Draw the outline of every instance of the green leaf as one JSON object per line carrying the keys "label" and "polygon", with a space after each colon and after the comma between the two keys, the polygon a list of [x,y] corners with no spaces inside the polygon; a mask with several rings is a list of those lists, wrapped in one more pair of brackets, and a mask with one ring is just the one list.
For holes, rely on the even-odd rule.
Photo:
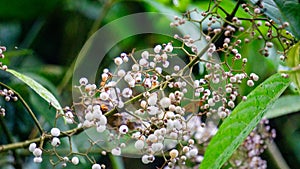
{"label": "green leaf", "polygon": [[289,114],[295,112],[300,111],[300,96],[298,95],[288,95],[290,96],[285,96],[281,97],[277,100],[275,101],[273,105],[267,112],[264,117],[268,119],[274,118]]}
{"label": "green leaf", "polygon": [[[288,21],[290,25],[287,29],[298,39],[300,38],[300,32],[298,31],[300,27],[300,16],[298,13],[300,9],[300,3],[296,0],[265,0],[261,2],[266,10],[264,13],[269,17],[275,21],[276,23],[281,24],[286,21],[287,23]],[[251,1],[254,2],[254,0]]]}
{"label": "green leaf", "polygon": [[[70,10],[78,11],[79,12],[85,16],[90,19],[96,20],[99,16],[99,14],[102,10],[103,9],[99,1],[95,1],[81,0],[67,0],[66,3],[67,9]],[[105,6],[104,4],[103,7]]]}
{"label": "green leaf", "polygon": [[224,120],[218,131],[209,144],[204,155],[204,159],[200,165],[200,169],[216,169],[221,168],[224,163],[230,158],[233,153],[245,139],[249,133],[253,130],[263,117],[267,110],[272,104],[282,93],[289,85],[289,79],[281,77],[279,73],[272,76],[265,81],[256,88],[247,96],[247,100],[245,102],[241,102],[232,112],[230,116]]}
{"label": "green leaf", "polygon": [[292,81],[293,81],[297,88],[300,93],[300,86],[300,40],[299,42],[291,47],[288,52],[287,55],[286,65],[289,66],[292,70],[290,71],[289,75]]}
{"label": "green leaf", "polygon": [[39,0],[1,0],[0,11],[0,18],[3,19],[19,19],[26,20],[31,19],[50,14],[61,2],[58,0],[43,1]]}
{"label": "green leaf", "polygon": [[10,69],[7,69],[6,71],[12,74],[19,79],[25,83],[39,95],[51,105],[59,111],[62,112],[62,108],[58,101],[53,95],[51,92],[50,92],[40,84],[31,78],[14,70]]}
{"label": "green leaf", "polygon": [[114,169],[125,169],[125,168],[122,157],[118,156],[115,156],[111,154],[109,154],[109,157],[111,161],[112,167]]}

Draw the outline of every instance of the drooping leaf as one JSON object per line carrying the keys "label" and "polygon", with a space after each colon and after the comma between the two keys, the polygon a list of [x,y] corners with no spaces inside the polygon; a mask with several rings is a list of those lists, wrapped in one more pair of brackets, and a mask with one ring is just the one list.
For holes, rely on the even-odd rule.
{"label": "drooping leaf", "polygon": [[62,112],[62,108],[58,101],[53,95],[52,93],[47,90],[47,89],[37,82],[31,78],[14,70],[10,69],[5,70],[10,73],[22,81],[26,84],[32,89],[46,101],[55,108],[59,111]]}
{"label": "drooping leaf", "polygon": [[288,52],[287,55],[286,65],[290,67],[292,69],[289,74],[289,75],[291,79],[294,82],[299,92],[300,88],[300,42],[298,42],[298,43],[291,47]]}
{"label": "drooping leaf", "polygon": [[290,96],[285,96],[281,97],[277,100],[275,101],[273,105],[267,112],[264,117],[268,119],[274,118],[289,114],[295,112],[300,111],[300,96],[296,95],[288,95]]}
{"label": "drooping leaf", "polygon": [[215,136],[212,139],[207,148],[204,157],[199,169],[216,169],[221,168],[224,163],[230,158],[233,153],[245,139],[249,133],[253,130],[263,117],[267,110],[272,104],[282,93],[286,89],[289,84],[289,79],[281,77],[281,74],[275,74],[269,78],[252,91],[247,97],[246,101],[241,103],[234,109],[229,117],[225,119]]}
{"label": "drooping leaf", "polygon": [[[292,32],[292,33],[298,40],[300,37],[300,32],[298,31],[300,27],[300,16],[298,13],[300,9],[300,3],[296,0],[263,0],[262,3],[265,9],[266,9],[264,13],[269,17],[275,21],[276,23],[281,24],[284,22],[289,22],[290,26],[287,29]],[[252,0],[253,3],[256,0]]]}

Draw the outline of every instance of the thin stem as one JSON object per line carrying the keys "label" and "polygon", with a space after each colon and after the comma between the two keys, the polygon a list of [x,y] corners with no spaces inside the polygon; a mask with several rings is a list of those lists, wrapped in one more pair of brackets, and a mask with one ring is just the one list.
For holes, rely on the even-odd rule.
{"label": "thin stem", "polygon": [[20,47],[25,48],[29,48],[32,44],[42,29],[42,28],[46,22],[46,19],[44,17],[40,17],[38,18],[37,18],[30,29],[27,33],[26,35],[27,35],[22,42],[21,41]]}
{"label": "thin stem", "polygon": [[[140,93],[140,94],[132,98],[124,103],[124,107],[129,104],[133,103],[137,101],[141,98],[143,97],[143,93]],[[106,116],[110,116],[116,113],[117,113],[117,108],[114,108],[104,114]],[[169,80],[164,82],[160,85],[153,88],[147,91],[149,92],[159,89],[159,87],[167,83],[170,83],[168,82],[174,79],[172,78]]]}
{"label": "thin stem", "polygon": [[242,0],[238,0],[237,5],[236,3],[235,7],[232,12],[226,19],[226,20],[231,21],[232,19],[235,15],[239,8],[239,6],[242,2]]}
{"label": "thin stem", "polygon": [[66,87],[73,75],[74,68],[76,63],[76,59],[74,59],[74,60],[71,64],[69,68],[66,72],[60,84],[58,85],[57,90],[60,95],[62,93],[64,88]]}
{"label": "thin stem", "polygon": [[[41,136],[40,137],[29,140],[23,141],[24,142],[11,143],[13,144],[0,145],[0,152],[4,152],[9,150],[13,150],[22,148],[26,148],[32,143],[39,143],[42,141],[40,140],[47,141],[53,138],[54,137],[50,134],[45,134]],[[77,128],[62,132],[61,133],[58,137],[60,138],[65,137],[67,137],[71,135],[76,135],[84,131],[84,128],[80,127],[82,128]]]}
{"label": "thin stem", "polygon": [[273,159],[274,163],[278,169],[290,169],[279,150],[277,146],[274,142],[267,142],[267,152],[270,156]]}
{"label": "thin stem", "polygon": [[94,33],[97,31],[101,24],[106,14],[110,8],[113,4],[115,0],[109,0],[103,5],[102,10],[101,12],[100,12],[98,17],[94,23],[89,33],[89,37]]}
{"label": "thin stem", "polygon": [[251,21],[251,22],[255,20],[264,21],[271,21],[269,19],[265,18],[246,18],[238,17],[239,20],[242,20]]}
{"label": "thin stem", "polygon": [[216,35],[215,35],[202,50],[198,55],[197,53],[197,57],[196,57],[187,64],[182,70],[186,70],[185,69],[193,67],[193,65],[199,61],[200,59],[201,61],[201,58],[209,48],[211,43],[213,43],[217,41],[221,35],[221,33],[220,33]]}
{"label": "thin stem", "polygon": [[223,13],[224,11],[225,15],[228,15],[226,16],[231,15],[223,8],[224,7],[218,6],[218,10],[219,8]]}
{"label": "thin stem", "polygon": [[42,133],[43,135],[43,129],[35,115],[27,103],[18,92],[17,92],[13,89],[7,85],[1,82],[0,81],[0,86],[2,86],[8,89],[13,91],[14,93],[18,98],[24,106],[29,113],[29,114],[33,120],[38,129],[41,135]]}
{"label": "thin stem", "polygon": [[[192,67],[194,64],[198,62],[208,49],[211,43],[215,42],[221,35],[222,34],[218,34],[214,36],[202,50],[198,55],[197,53],[197,57],[193,58],[181,71],[183,71],[187,69]],[[131,104],[137,101],[143,97],[143,93],[140,93],[140,94],[132,98],[124,103],[124,106]],[[160,85],[153,88],[147,91],[150,92],[151,92],[158,89],[162,86],[166,85],[167,84],[171,81],[174,80],[174,77],[170,79],[160,84]],[[110,116],[116,113],[117,113],[117,108],[114,108],[104,114],[106,116]]]}
{"label": "thin stem", "polygon": [[[109,9],[113,4],[116,0],[108,0],[104,5],[101,12],[100,13],[97,19],[94,23],[90,31],[89,32],[89,37],[98,30],[105,16]],[[80,60],[78,60],[74,59],[74,60],[71,64],[71,65],[66,72],[61,83],[58,85],[58,89],[57,90],[60,95],[63,91],[63,90],[67,85],[71,79],[72,78],[74,69],[77,62],[80,63]]]}
{"label": "thin stem", "polygon": [[[231,13],[229,14],[231,15],[227,15],[225,19],[224,24],[223,23],[222,27],[225,28],[229,25],[230,25],[231,22],[233,18],[233,16],[234,18],[238,10],[240,5],[242,2],[242,0],[238,0],[238,1],[235,6]],[[216,39],[218,41],[215,41],[216,45],[216,47],[219,47],[222,43],[223,45],[223,41],[225,37],[224,38],[225,34],[224,36],[225,29],[222,29],[222,32],[218,35],[224,35],[222,36],[221,36]]]}

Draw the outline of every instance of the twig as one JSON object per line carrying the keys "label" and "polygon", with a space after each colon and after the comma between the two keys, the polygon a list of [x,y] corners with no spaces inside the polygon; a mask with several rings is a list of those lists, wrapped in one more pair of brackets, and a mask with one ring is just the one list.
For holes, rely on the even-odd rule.
{"label": "twig", "polygon": [[101,12],[100,12],[98,17],[94,23],[89,33],[89,37],[98,30],[106,14],[110,8],[113,4],[115,0],[109,0],[103,5],[102,10]]}
{"label": "twig", "polygon": [[[41,136],[40,137],[29,140],[23,141],[24,142],[11,143],[13,144],[0,145],[0,152],[22,148],[26,148],[32,143],[38,143],[43,139],[45,141],[47,141],[54,137],[50,134],[45,134]],[[77,128],[62,132],[61,133],[58,137],[60,138],[65,137],[69,137],[71,135],[76,135],[84,131],[84,128],[80,127],[82,128]]]}
{"label": "twig", "polygon": [[[105,16],[109,9],[115,1],[116,0],[108,0],[104,5],[101,12],[100,13],[97,19],[94,23],[90,31],[89,32],[89,37],[94,33],[97,31],[103,20]],[[80,60],[76,60],[76,58],[71,64],[71,65],[66,72],[61,83],[58,85],[58,89],[57,90],[60,95],[62,93],[64,88],[66,87],[73,75],[73,73],[76,63],[80,63]]]}
{"label": "twig", "polygon": [[2,86],[8,89],[13,91],[14,93],[18,98],[24,106],[29,113],[34,122],[38,129],[41,135],[42,135],[43,131],[43,129],[40,124],[38,120],[33,112],[29,106],[26,102],[21,96],[20,94],[13,89],[7,85],[1,82],[0,81],[0,86]]}

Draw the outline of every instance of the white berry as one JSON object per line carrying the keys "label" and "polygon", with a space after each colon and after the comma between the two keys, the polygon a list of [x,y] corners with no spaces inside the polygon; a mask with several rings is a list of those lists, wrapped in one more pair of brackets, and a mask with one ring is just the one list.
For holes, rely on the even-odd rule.
{"label": "white berry", "polygon": [[71,160],[74,165],[77,165],[79,162],[79,158],[75,156],[75,158],[74,156]]}
{"label": "white berry", "polygon": [[33,152],[34,156],[38,157],[42,155],[42,150],[39,148],[35,148]]}
{"label": "white berry", "polygon": [[36,143],[31,143],[29,146],[29,151],[32,152],[34,151],[36,147]]}
{"label": "white berry", "polygon": [[59,136],[60,134],[60,129],[56,128],[52,128],[51,131],[51,135],[55,137]]}
{"label": "white berry", "polygon": [[42,158],[40,157],[34,157],[33,161],[35,162],[33,163],[41,163],[42,162]]}
{"label": "white berry", "polygon": [[101,166],[98,164],[93,164],[92,167],[92,169],[101,169]]}

